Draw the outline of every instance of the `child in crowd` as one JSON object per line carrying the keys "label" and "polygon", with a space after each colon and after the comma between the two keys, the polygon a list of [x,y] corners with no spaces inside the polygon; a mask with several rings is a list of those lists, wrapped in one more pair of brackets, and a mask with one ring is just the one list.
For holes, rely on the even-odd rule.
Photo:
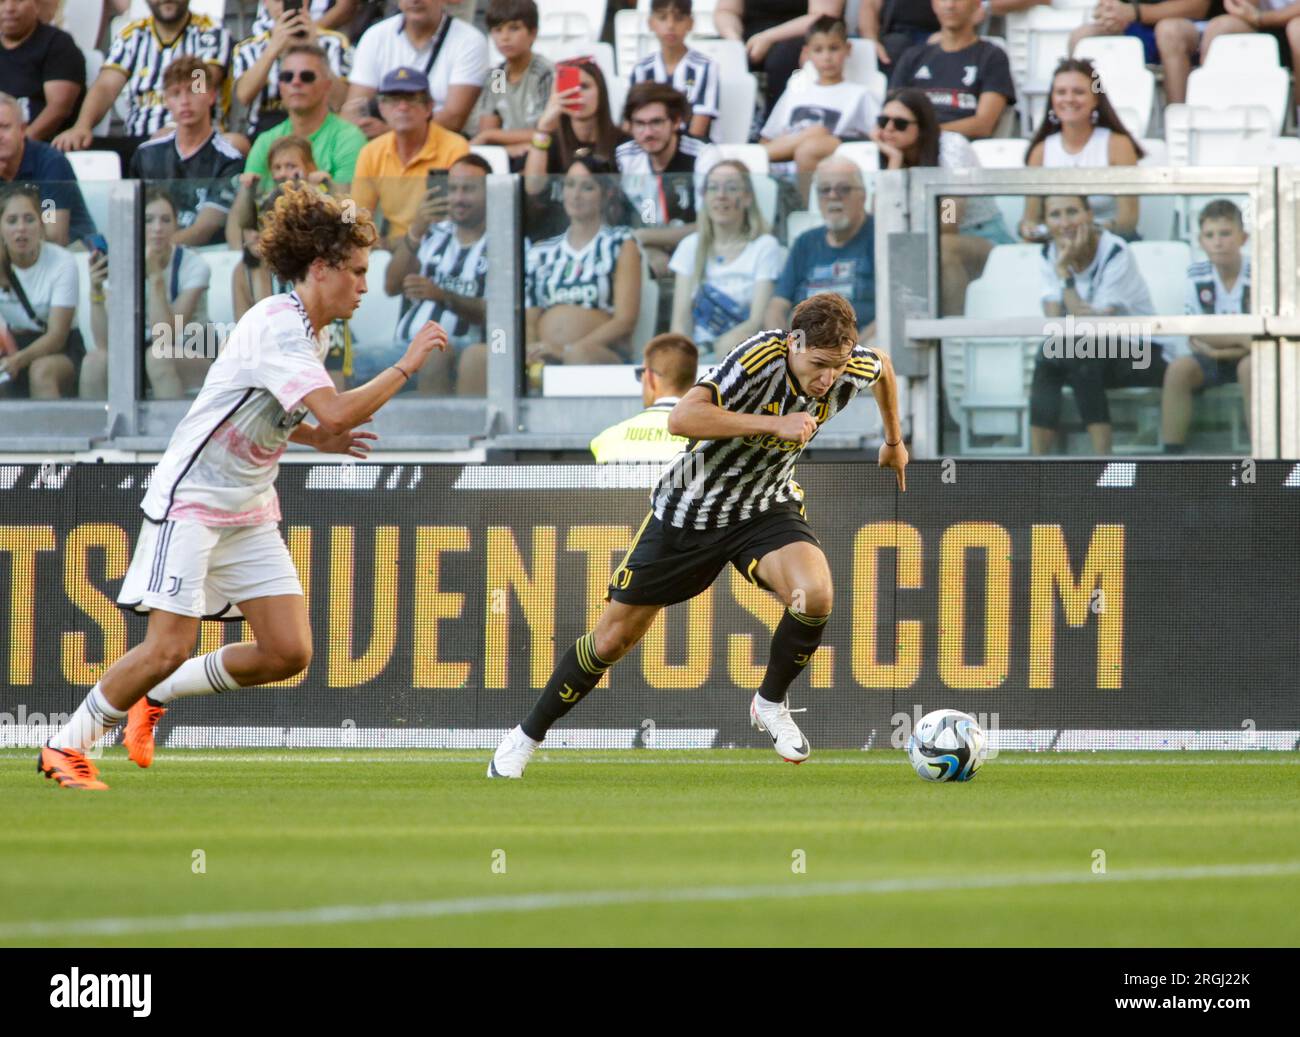
{"label": "child in crowd", "polygon": [[631,74],[631,86],[649,80],[670,85],[686,97],[691,111],[686,130],[690,135],[703,140],[708,140],[712,121],[719,116],[720,84],[720,71],[716,61],[705,54],[686,46],[686,37],[693,30],[692,0],[651,0],[651,11],[648,21],[651,30],[659,41],[660,49],[638,61]]}
{"label": "child in crowd", "polygon": [[539,30],[539,12],[534,0],[491,0],[486,11],[486,22],[493,43],[505,60],[490,72],[470,120],[470,127],[476,127],[470,144],[505,146],[512,161],[512,167],[520,170],[535,128],[550,96],[555,69],[550,61],[532,51]]}

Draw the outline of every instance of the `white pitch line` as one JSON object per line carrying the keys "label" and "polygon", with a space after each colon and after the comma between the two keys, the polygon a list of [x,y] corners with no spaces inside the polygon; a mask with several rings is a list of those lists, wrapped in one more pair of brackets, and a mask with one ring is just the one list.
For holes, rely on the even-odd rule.
{"label": "white pitch line", "polygon": [[1095,875],[1088,869],[1036,874],[917,878],[821,883],[794,882],[778,885],[719,886],[661,890],[643,889],[528,894],[359,905],[338,905],[294,910],[233,912],[169,916],[105,918],[48,922],[28,922],[0,925],[0,940],[78,936],[119,936],[152,932],[177,932],[250,928],[277,928],[505,913],[514,914],[546,910],[615,907],[652,903],[665,904],[722,902],[761,899],[797,899],[1068,885],[1104,886],[1114,883],[1155,882],[1284,877],[1300,874],[1300,860],[1273,863],[1173,868],[1149,868]]}

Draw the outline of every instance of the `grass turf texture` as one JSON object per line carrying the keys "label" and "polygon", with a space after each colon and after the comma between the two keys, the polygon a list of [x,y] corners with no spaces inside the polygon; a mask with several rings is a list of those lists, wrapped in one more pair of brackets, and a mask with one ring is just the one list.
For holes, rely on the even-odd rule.
{"label": "grass turf texture", "polygon": [[[915,777],[901,752],[819,752],[797,769],[761,751],[539,752],[522,782],[485,780],[487,752],[161,751],[151,771],[140,771],[114,748],[99,762],[110,793],[63,791],[35,775],[34,752],[0,753],[0,945],[91,946],[146,945],[914,945],[918,944],[1138,946],[1165,945],[1294,945],[1300,941],[1300,916],[1283,906],[1300,898],[1300,807],[1295,756],[1281,753],[1001,754],[969,784],[935,786]],[[354,913],[316,925],[297,915],[213,922],[212,915],[394,904],[392,918]],[[176,918],[199,919],[123,931],[87,931],[76,919]],[[519,899],[534,893],[569,894],[610,893],[605,903],[537,907]],[[901,880],[899,887],[829,893],[825,884]],[[699,900],[645,900],[685,890],[703,890]],[[1281,875],[1238,874],[1260,864],[1281,864]],[[410,904],[455,901],[458,915]],[[1068,880],[1033,886],[1022,879],[1045,874]],[[206,874],[192,872],[193,851],[206,854]],[[1105,851],[1107,875],[1093,874],[1096,850]],[[805,852],[806,873],[792,871],[796,849]],[[1186,877],[1201,866],[1222,869],[1211,877]],[[494,851],[504,851],[505,873],[493,872]],[[778,888],[784,896],[754,896],[752,887]]]}

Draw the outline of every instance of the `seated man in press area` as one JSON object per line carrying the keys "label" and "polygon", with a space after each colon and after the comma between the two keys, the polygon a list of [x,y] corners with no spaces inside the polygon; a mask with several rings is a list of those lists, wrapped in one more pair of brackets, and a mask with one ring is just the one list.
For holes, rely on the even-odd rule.
{"label": "seated man in press area", "polygon": [[821,292],[830,291],[844,296],[854,308],[859,325],[859,342],[865,345],[873,342],[875,320],[874,225],[865,208],[866,192],[859,167],[854,161],[833,155],[819,163],[815,177],[815,193],[825,224],[802,233],[794,242],[766,310],[764,326],[769,328],[784,327],[793,306]]}
{"label": "seated man in press area", "polygon": [[696,383],[699,350],[685,335],[666,333],[652,338],[645,347],[642,364],[635,369],[641,385],[644,411],[606,429],[593,439],[590,446],[596,463],[668,461],[690,445],[686,437],[670,434],[667,427],[668,416],[681,397]]}

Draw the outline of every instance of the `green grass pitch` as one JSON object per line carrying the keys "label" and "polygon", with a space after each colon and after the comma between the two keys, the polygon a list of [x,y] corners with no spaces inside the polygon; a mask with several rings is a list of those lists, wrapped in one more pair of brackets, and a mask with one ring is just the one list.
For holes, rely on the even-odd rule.
{"label": "green grass pitch", "polygon": [[165,751],[148,772],[136,769],[116,747],[99,763],[112,791],[96,794],[60,790],[35,774],[34,752],[6,750],[0,765],[0,946],[307,945],[888,945],[1271,946],[1300,944],[1300,866],[1300,760],[1283,753],[1001,754],[968,785],[929,785],[912,774],[901,752],[819,752],[798,768],[765,751],[539,752],[523,781],[486,781],[487,752]]}

